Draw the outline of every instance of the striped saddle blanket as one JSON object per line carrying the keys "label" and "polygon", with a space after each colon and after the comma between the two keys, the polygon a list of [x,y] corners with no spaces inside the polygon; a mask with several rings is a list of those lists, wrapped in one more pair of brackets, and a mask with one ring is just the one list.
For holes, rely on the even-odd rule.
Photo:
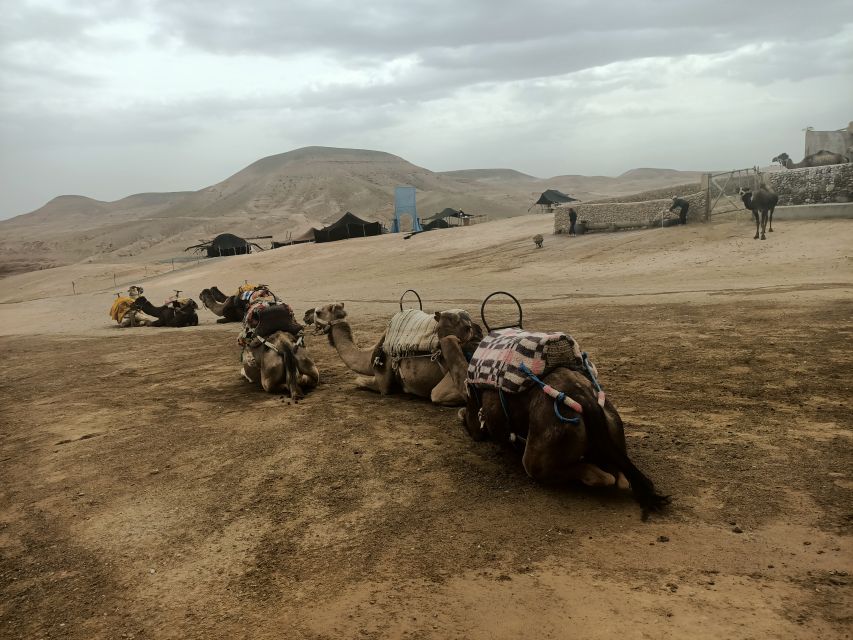
{"label": "striped saddle blanket", "polygon": [[541,376],[558,366],[577,368],[583,368],[583,355],[577,343],[570,335],[559,332],[535,332],[514,328],[491,331],[480,343],[474,353],[468,367],[467,376],[469,384],[479,387],[498,389],[508,393],[517,393],[527,389],[534,382],[520,369],[523,363],[534,375]]}
{"label": "striped saddle blanket", "polygon": [[433,353],[439,349],[439,340],[436,332],[438,324],[433,315],[424,312],[416,309],[407,309],[394,315],[389,323],[383,345],[384,352],[393,358],[409,356],[414,354]]}

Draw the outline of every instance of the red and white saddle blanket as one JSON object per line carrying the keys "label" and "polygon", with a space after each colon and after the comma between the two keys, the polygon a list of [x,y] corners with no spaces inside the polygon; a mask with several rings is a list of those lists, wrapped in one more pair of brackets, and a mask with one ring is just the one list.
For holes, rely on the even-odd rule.
{"label": "red and white saddle blanket", "polygon": [[524,365],[535,375],[540,377],[558,366],[565,366],[583,370],[583,355],[577,343],[570,335],[559,332],[535,332],[514,328],[491,331],[480,343],[474,353],[468,367],[467,376],[469,383],[476,386],[497,389],[509,393],[517,393],[530,387],[535,382],[520,367]]}

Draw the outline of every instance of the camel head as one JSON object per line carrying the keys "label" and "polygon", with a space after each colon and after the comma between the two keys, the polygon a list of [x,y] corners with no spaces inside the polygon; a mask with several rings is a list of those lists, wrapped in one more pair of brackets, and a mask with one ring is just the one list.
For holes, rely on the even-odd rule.
{"label": "camel head", "polygon": [[199,298],[205,306],[209,308],[211,303],[215,301],[214,295],[210,289],[204,288],[198,295]]}
{"label": "camel head", "polygon": [[304,316],[306,323],[313,323],[319,332],[324,333],[328,333],[333,325],[342,321],[346,318],[347,313],[344,309],[344,303],[338,302],[333,302],[306,312]]}
{"label": "camel head", "polygon": [[131,285],[128,289],[128,296],[132,298],[137,298],[143,294],[143,287],[136,285]]}
{"label": "camel head", "polygon": [[440,312],[435,312],[434,317],[438,324],[436,331],[439,338],[443,338],[449,335],[454,335],[464,344],[475,339],[479,342],[483,336],[482,330],[479,325],[473,322],[470,315],[467,311],[460,309],[453,309]]}

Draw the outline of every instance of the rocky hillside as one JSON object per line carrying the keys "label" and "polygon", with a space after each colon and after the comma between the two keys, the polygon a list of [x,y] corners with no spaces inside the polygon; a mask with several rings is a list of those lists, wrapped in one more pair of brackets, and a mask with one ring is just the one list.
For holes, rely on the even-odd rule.
{"label": "rocky hillside", "polygon": [[417,202],[421,218],[450,206],[494,219],[524,214],[541,191],[551,187],[566,191],[582,199],[634,191],[673,182],[686,182],[683,172],[623,178],[564,176],[544,180],[509,169],[466,170],[437,173],[415,165],[395,155],[379,151],[308,147],[258,160],[225,180],[199,191],[137,194],[114,202],[103,202],[80,196],[59,196],[37,210],[0,223],[0,274],[84,261],[109,262],[144,259],[153,261],[183,255],[184,248],[226,231],[244,236],[272,235],[279,239],[334,220],[348,210],[366,219],[387,222],[392,218],[394,187],[410,184],[418,189]]}

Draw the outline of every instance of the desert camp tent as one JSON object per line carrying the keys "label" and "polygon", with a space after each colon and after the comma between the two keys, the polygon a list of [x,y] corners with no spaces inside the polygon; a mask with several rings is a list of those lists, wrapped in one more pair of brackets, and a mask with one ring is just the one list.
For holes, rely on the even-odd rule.
{"label": "desert camp tent", "polygon": [[317,243],[334,241],[352,238],[381,235],[382,231],[382,225],[378,222],[369,222],[361,219],[350,212],[347,212],[338,220],[320,230],[314,230],[314,238]]}
{"label": "desert camp tent", "polygon": [[570,202],[574,202],[578,200],[557,190],[549,189],[542,193],[539,199],[534,204],[549,208]]}
{"label": "desert camp tent", "polygon": [[264,250],[250,239],[269,238],[272,236],[265,236],[247,239],[228,233],[223,233],[208,241],[186,248],[185,251],[194,250],[197,252],[206,252],[208,258],[224,256],[241,255],[250,253],[253,246],[260,250]]}
{"label": "desert camp tent", "polygon": [[440,228],[447,228],[451,226],[466,225],[471,218],[484,217],[466,213],[461,210],[457,210],[450,208],[446,208],[440,212],[435,214],[429,218],[423,224],[424,230],[430,230]]}
{"label": "desert camp tent", "polygon": [[312,227],[300,234],[293,236],[282,242],[277,241],[273,241],[273,248],[277,248],[294,244],[306,243],[315,241],[315,233],[317,229]]}

